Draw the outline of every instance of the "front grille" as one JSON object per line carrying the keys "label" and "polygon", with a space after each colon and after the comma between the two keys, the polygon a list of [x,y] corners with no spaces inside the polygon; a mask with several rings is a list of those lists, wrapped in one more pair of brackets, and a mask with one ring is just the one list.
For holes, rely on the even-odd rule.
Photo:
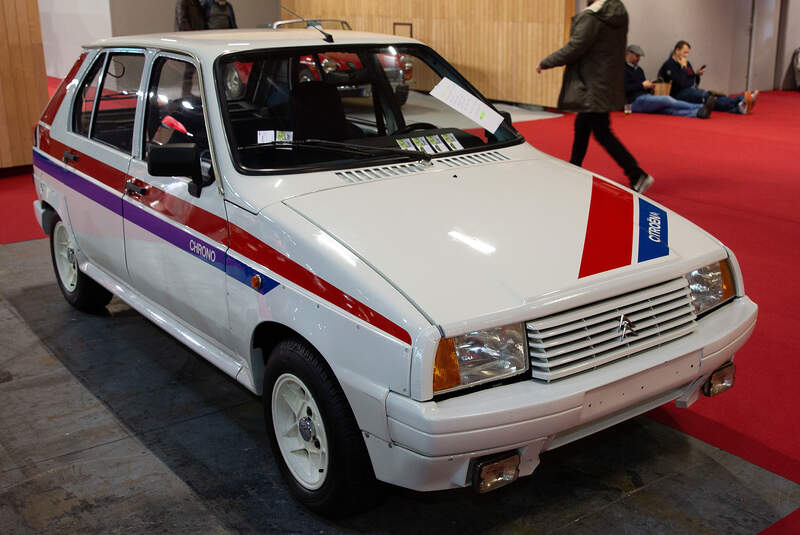
{"label": "front grille", "polygon": [[[552,315],[532,320],[526,323],[529,352],[533,379],[550,382],[588,371],[621,359],[631,357],[689,334],[694,331],[696,325],[694,309],[691,303],[687,280],[682,277],[668,282]],[[636,335],[622,336],[622,316],[628,320]]]}

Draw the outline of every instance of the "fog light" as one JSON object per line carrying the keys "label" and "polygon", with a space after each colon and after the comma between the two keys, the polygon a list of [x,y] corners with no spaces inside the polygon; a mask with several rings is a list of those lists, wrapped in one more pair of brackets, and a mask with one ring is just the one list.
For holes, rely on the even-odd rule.
{"label": "fog light", "polygon": [[516,453],[511,454],[505,453],[498,456],[493,456],[485,458],[476,463],[473,473],[473,485],[474,489],[481,493],[490,492],[513,482],[519,477],[519,471],[520,455]]}
{"label": "fog light", "polygon": [[733,387],[735,378],[735,366],[733,362],[729,362],[711,374],[708,381],[704,384],[703,389],[704,395],[711,397],[719,394]]}

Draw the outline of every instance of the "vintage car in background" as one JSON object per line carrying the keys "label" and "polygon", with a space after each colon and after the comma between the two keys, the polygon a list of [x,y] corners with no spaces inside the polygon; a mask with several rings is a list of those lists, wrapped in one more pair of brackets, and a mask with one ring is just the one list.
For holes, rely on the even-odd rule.
{"label": "vintage car in background", "polygon": [[[346,73],[357,82],[360,73],[365,67],[361,63],[357,54],[337,53],[331,53],[304,56],[301,61],[305,67],[299,75],[307,80],[319,80],[327,73]],[[413,64],[405,56],[398,54],[390,47],[391,53],[378,55],[388,79],[401,105],[407,101],[409,88],[413,81]],[[347,21],[339,19],[294,19],[273,22],[269,27],[276,28],[310,28],[352,30],[351,25]],[[347,97],[372,97],[372,85],[355,83],[351,85],[340,85],[340,95]]]}
{"label": "vintage car in background", "polygon": [[[118,37],[89,44],[48,105],[34,131],[35,213],[49,237],[56,280],[65,299],[80,310],[97,311],[117,296],[263,399],[272,452],[294,497],[322,514],[341,514],[374,504],[381,481],[421,491],[468,487],[487,492],[534,472],[541,454],[673,400],[686,407],[701,393],[714,396],[734,385],[734,356],[754,328],[758,307],[746,296],[737,259],[722,243],[665,207],[609,180],[546,155],[527,144],[509,121],[434,50],[411,38],[331,30],[331,43],[314,28]],[[414,99],[401,108],[385,57],[400,56],[413,65]],[[371,99],[343,99],[342,87],[369,84]],[[320,76],[304,76],[311,57]],[[338,65],[325,73],[326,58]]]}

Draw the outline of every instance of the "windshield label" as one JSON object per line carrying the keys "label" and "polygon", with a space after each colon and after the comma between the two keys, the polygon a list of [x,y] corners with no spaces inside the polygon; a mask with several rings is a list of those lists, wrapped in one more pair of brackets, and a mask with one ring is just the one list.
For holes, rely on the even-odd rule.
{"label": "windshield label", "polygon": [[422,151],[428,154],[436,154],[435,150],[430,146],[424,137],[411,138],[411,139],[415,146],[418,151]]}
{"label": "windshield label", "polygon": [[417,150],[414,145],[411,141],[410,139],[397,139],[396,141],[399,146],[404,150],[411,151],[415,151]]}
{"label": "windshield label", "polygon": [[426,138],[430,145],[434,148],[437,153],[449,152],[449,147],[445,145],[439,135],[435,135],[431,136],[427,136]]}
{"label": "windshield label", "polygon": [[430,94],[466,117],[470,119],[490,132],[494,133],[499,127],[503,120],[503,117],[482,101],[448,78],[443,78],[433,89]]}
{"label": "windshield label", "polygon": [[289,142],[293,141],[293,131],[258,130],[257,135],[257,144],[265,144],[275,142]]}
{"label": "windshield label", "polygon": [[444,142],[448,145],[450,149],[455,151],[464,149],[463,147],[457,139],[453,133],[448,133],[443,135]]}

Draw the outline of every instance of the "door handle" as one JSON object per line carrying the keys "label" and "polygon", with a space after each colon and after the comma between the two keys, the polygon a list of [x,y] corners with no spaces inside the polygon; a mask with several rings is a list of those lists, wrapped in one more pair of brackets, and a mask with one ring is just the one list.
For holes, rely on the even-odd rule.
{"label": "door handle", "polygon": [[77,161],[79,157],[78,155],[73,153],[68,150],[67,150],[63,152],[62,161],[66,163],[72,162],[76,162]]}
{"label": "door handle", "polygon": [[132,181],[127,181],[125,185],[125,189],[127,193],[131,194],[135,193],[139,195],[145,195],[147,191],[147,187],[138,186]]}

